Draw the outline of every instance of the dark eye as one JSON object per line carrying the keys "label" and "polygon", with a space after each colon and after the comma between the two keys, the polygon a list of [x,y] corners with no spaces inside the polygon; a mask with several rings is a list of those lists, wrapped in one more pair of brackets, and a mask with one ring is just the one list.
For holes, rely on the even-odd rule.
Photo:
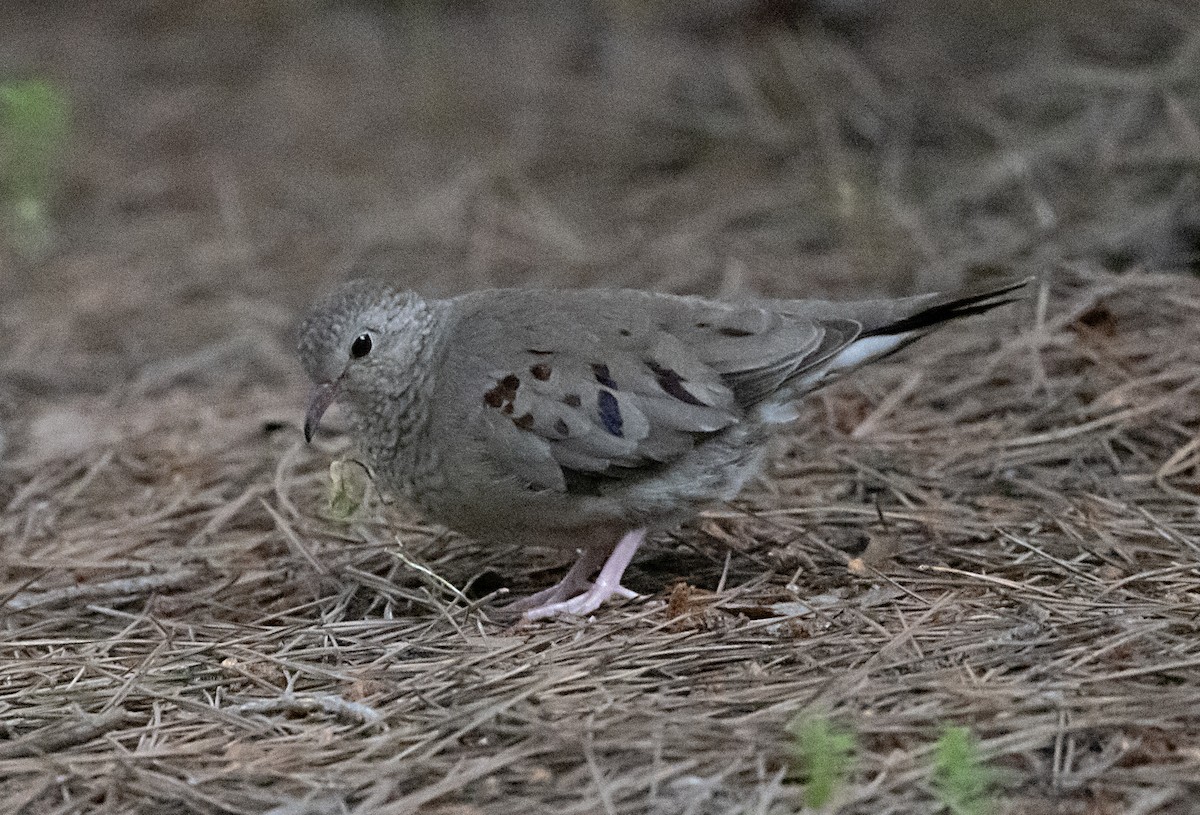
{"label": "dark eye", "polygon": [[364,333],[358,336],[353,342],[350,349],[350,354],[352,358],[359,359],[365,357],[372,351],[372,340],[370,336]]}

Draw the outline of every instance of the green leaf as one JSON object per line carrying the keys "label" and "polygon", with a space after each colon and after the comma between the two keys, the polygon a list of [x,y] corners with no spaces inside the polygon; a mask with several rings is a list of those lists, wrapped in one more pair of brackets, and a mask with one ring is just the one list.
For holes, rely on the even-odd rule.
{"label": "green leaf", "polygon": [[348,521],[359,511],[365,501],[370,482],[369,474],[360,462],[349,459],[331,461],[330,468],[330,487],[329,510],[331,517],[340,521]]}
{"label": "green leaf", "polygon": [[0,167],[0,174],[8,201],[43,201],[49,195],[61,169],[60,165],[69,132],[69,107],[64,94],[55,85],[43,80],[26,80],[0,83]]}
{"label": "green leaf", "polygon": [[53,230],[48,215],[48,203],[59,182],[63,157],[69,133],[69,108],[65,95],[53,84],[43,79],[0,82],[0,219],[8,228],[11,244],[22,251],[35,254],[52,242]]}

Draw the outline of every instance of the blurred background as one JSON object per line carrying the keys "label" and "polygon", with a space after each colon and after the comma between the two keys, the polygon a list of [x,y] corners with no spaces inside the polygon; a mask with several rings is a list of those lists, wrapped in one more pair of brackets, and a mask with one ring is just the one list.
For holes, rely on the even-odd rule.
{"label": "blurred background", "polygon": [[[296,318],[314,297],[345,275],[378,274],[435,294],[499,285],[614,285],[719,295],[838,296],[908,293],[1008,273],[1050,274],[1063,263],[1119,271],[1195,272],[1200,266],[1200,13],[1193,2],[1012,2],[889,0],[580,0],[576,2],[319,2],[315,0],[121,0],[101,3],[6,2],[0,48],[0,429],[27,421],[70,396],[124,400],[189,389],[301,388],[290,337]],[[32,429],[23,444],[62,446],[79,413]]]}

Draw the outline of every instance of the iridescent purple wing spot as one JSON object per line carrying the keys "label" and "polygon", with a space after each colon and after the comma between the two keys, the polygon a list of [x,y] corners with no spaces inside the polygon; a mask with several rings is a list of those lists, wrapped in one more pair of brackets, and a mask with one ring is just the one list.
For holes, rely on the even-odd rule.
{"label": "iridescent purple wing spot", "polygon": [[653,362],[646,363],[655,375],[658,385],[669,395],[687,404],[704,407],[710,407],[706,403],[696,397],[683,386],[685,379],[672,369],[662,367]]}
{"label": "iridescent purple wing spot", "polygon": [[618,437],[623,437],[623,420],[616,397],[611,392],[601,389],[598,393],[598,407],[601,420],[606,430],[612,435]]}

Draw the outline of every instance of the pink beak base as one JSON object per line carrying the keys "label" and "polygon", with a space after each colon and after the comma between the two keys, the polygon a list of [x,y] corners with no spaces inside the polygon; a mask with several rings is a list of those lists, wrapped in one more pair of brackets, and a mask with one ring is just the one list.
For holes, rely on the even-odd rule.
{"label": "pink beak base", "polygon": [[340,377],[332,382],[319,384],[311,391],[305,418],[304,433],[306,442],[310,442],[317,430],[322,417],[337,397],[341,380]]}

